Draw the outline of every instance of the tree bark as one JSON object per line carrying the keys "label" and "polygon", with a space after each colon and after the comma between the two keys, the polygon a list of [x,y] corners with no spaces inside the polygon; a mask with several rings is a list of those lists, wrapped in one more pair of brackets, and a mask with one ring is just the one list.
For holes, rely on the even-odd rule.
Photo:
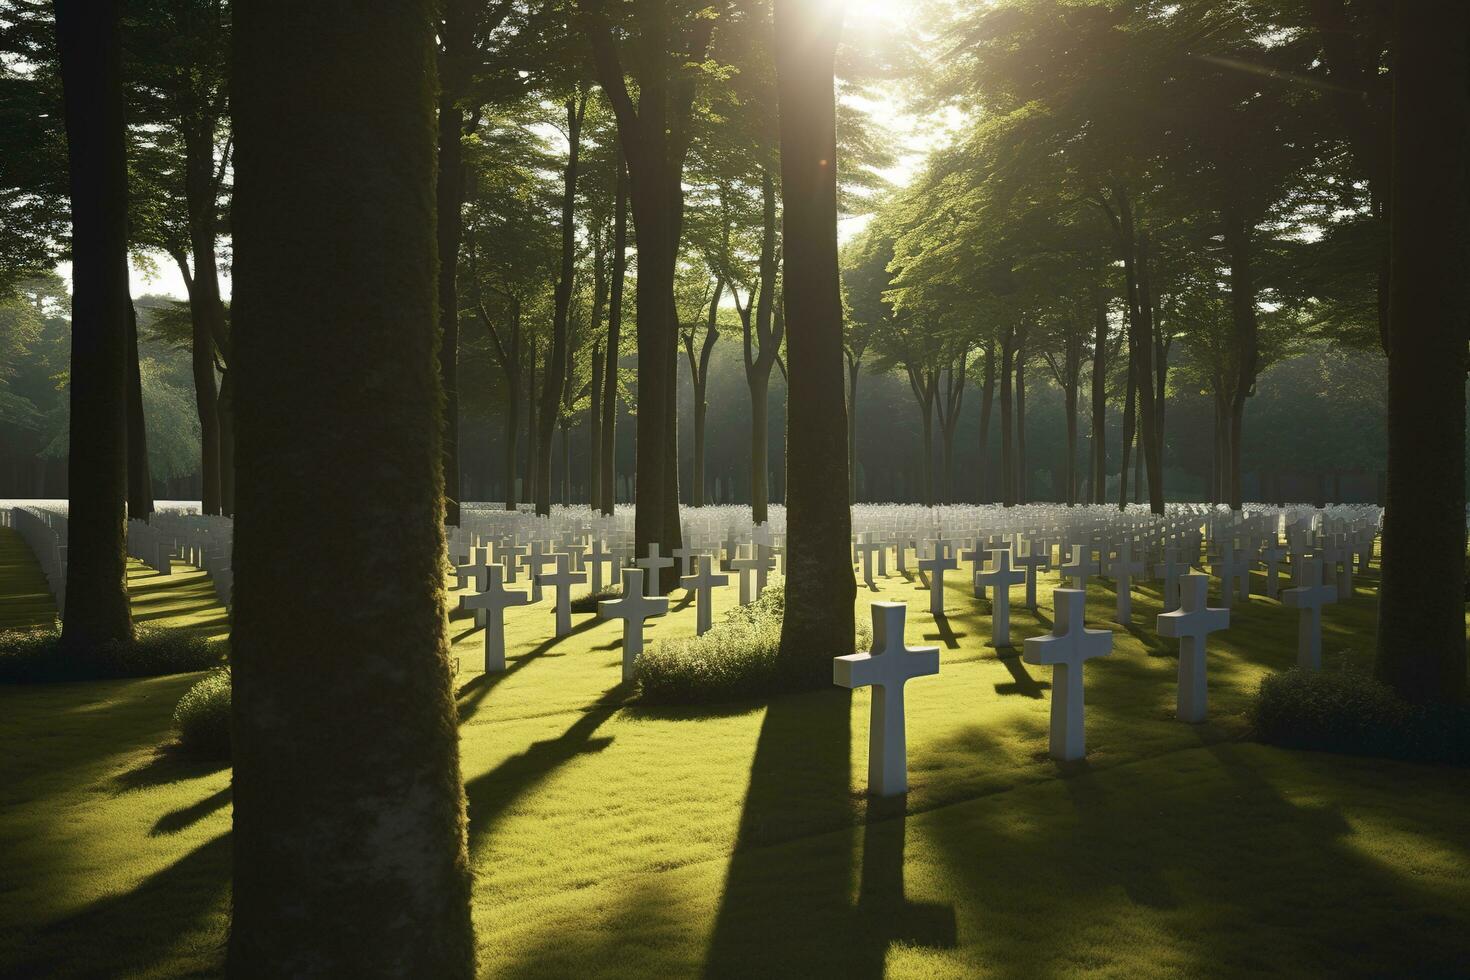
{"label": "tree bark", "polygon": [[575,211],[581,146],[581,132],[588,96],[587,88],[565,101],[569,153],[563,173],[563,193],[561,213],[561,264],[555,289],[552,338],[545,366],[537,443],[535,511],[539,515],[549,517],[553,490],[552,471],[553,438],[560,415],[559,406],[562,399],[569,358],[568,341],[570,304],[574,282],[577,247]]}
{"label": "tree bark", "polygon": [[600,495],[601,513],[610,517],[615,510],[617,465],[616,454],[616,426],[618,395],[618,373],[627,260],[627,232],[629,181],[621,150],[619,149],[615,207],[611,287],[609,310],[606,370],[603,386],[601,449],[604,467]]}
{"label": "tree bark", "polygon": [[1015,375],[1016,430],[1015,501],[1024,505],[1027,501],[1025,421],[1025,395],[1026,391],[1025,376],[1025,330],[1019,333],[1017,348]]}
{"label": "tree bark", "polygon": [[1254,271],[1252,267],[1252,226],[1232,194],[1223,210],[1224,236],[1231,277],[1231,311],[1237,370],[1231,393],[1229,422],[1230,480],[1227,490],[1229,506],[1238,512],[1242,507],[1241,458],[1246,400],[1252,393],[1258,368],[1258,335]]}
{"label": "tree bark", "polygon": [[682,335],[691,375],[694,409],[694,438],[691,483],[691,500],[694,507],[705,507],[705,441],[707,406],[706,398],[711,355],[719,336],[718,325],[718,309],[724,290],[723,278],[717,278],[708,310],[705,333],[700,351],[696,355],[693,330]]}
{"label": "tree bark", "polygon": [[862,358],[847,352],[848,387],[847,411],[849,470],[849,504],[855,504],[857,500],[857,478],[858,464],[856,446],[856,403]]}
{"label": "tree bark", "polygon": [[128,329],[128,379],[126,444],[127,448],[127,473],[128,515],[130,519],[148,520],[154,509],[140,371],[136,312],[130,298],[127,311]]}
{"label": "tree bark", "polygon": [[1470,52],[1467,47],[1470,14],[1462,3],[1400,4],[1396,13],[1399,49],[1395,70],[1391,254],[1392,279],[1389,323],[1388,468],[1375,672],[1378,678],[1411,702],[1462,704],[1466,694],[1466,656],[1464,622],[1465,506],[1465,407],[1466,325],[1470,310],[1465,285],[1470,276],[1470,194],[1466,177],[1470,156]]}
{"label": "tree bark", "polygon": [[1091,449],[1092,453],[1092,503],[1100,505],[1106,503],[1106,439],[1107,363],[1107,305],[1100,292],[1095,298],[1095,328],[1092,361],[1091,395],[1092,403]]}
{"label": "tree bark", "polygon": [[[762,202],[763,212],[762,241],[758,269],[760,279],[756,296],[747,301],[747,308],[742,316],[746,373],[752,400],[751,496],[752,518],[755,524],[765,524],[768,518],[770,464],[769,459],[768,392],[770,376],[780,350],[783,332],[775,316],[777,263],[777,214],[775,181],[768,169],[762,173]],[[754,337],[752,333],[751,306],[754,307]]]}
{"label": "tree bark", "polygon": [[[444,601],[445,546],[436,288],[433,8],[429,1],[358,4],[348,18],[336,7],[263,0],[234,10],[236,173],[234,221],[238,455],[240,459],[233,620],[234,904],[227,967],[231,977],[323,975],[473,977],[475,968],[465,810]],[[329,554],[340,560],[332,576],[289,556]],[[332,507],[319,506],[323,487],[333,487]],[[301,683],[308,662],[314,683]]]}
{"label": "tree bark", "polygon": [[1136,362],[1130,354],[1129,369],[1126,383],[1127,387],[1125,399],[1122,440],[1122,456],[1120,470],[1120,482],[1118,504],[1120,510],[1125,510],[1128,501],[1129,473],[1131,454],[1136,428],[1136,394],[1137,388],[1135,372]]}
{"label": "tree bark", "polygon": [[843,7],[809,0],[775,0],[775,40],[783,196],[784,303],[791,332],[788,341],[787,455],[800,464],[787,467],[786,486],[788,560],[780,656],[816,688],[831,685],[831,658],[853,649],[856,585],[850,560],[851,520],[845,485],[848,467],[842,362],[843,316],[839,276],[837,230],[835,54],[843,18]]}
{"label": "tree bark", "polygon": [[1015,355],[1015,327],[1008,324],[1003,330],[1000,385],[1001,467],[1002,504],[1008,508],[1016,504],[1015,492],[1016,486],[1013,438],[1013,363]]}
{"label": "tree bark", "polygon": [[56,0],[55,15],[67,138],[72,226],[73,295],[68,466],[69,519],[65,606],[61,642],[68,650],[87,651],[105,642],[131,640],[132,624],[126,587],[125,514],[127,491],[127,423],[129,296],[127,261],[128,233],[128,197],[118,3]]}
{"label": "tree bark", "polygon": [[185,150],[185,194],[193,267],[191,277],[187,280],[192,324],[192,371],[201,430],[201,509],[204,514],[221,514],[223,507],[221,476],[221,442],[217,384],[215,375],[217,352],[225,336],[225,317],[218,276],[216,220],[217,196],[215,149],[216,119],[205,98],[188,87],[180,126]]}
{"label": "tree bark", "polygon": [[987,342],[984,351],[984,373],[982,387],[979,426],[979,467],[980,471],[979,490],[981,503],[993,503],[993,496],[988,449],[990,426],[995,389],[995,363],[993,342]]}

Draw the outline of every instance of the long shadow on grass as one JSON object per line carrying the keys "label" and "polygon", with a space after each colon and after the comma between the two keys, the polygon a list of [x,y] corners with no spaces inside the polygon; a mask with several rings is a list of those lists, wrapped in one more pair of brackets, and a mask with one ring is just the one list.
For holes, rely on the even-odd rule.
{"label": "long shadow on grass", "polygon": [[[147,972],[175,954],[179,940],[198,929],[221,907],[229,887],[231,863],[231,833],[226,833],[197,848],[147,878],[130,891],[109,895],[70,915],[41,927],[17,946],[21,951],[16,964],[0,963],[0,976],[29,977],[77,976],[102,977]],[[223,932],[217,938],[221,945],[225,938]]]}
{"label": "long shadow on grass", "polygon": [[463,724],[475,715],[490,692],[501,683],[533,662],[549,654],[557,645],[570,638],[593,629],[600,624],[600,620],[593,618],[576,625],[566,634],[560,637],[553,637],[543,642],[524,655],[514,658],[507,657],[507,666],[504,671],[493,674],[479,674],[460,686],[457,692],[459,721]]}
{"label": "long shadow on grass", "polygon": [[629,685],[620,684],[612,688],[563,733],[555,738],[535,742],[524,752],[507,759],[491,770],[468,781],[465,788],[467,797],[469,842],[472,854],[481,848],[488,833],[513,802],[527,794],[558,768],[580,755],[604,751],[614,740],[609,736],[594,737],[599,728],[620,709],[622,698],[631,692]]}
{"label": "long shadow on grass", "polygon": [[855,906],[850,898],[856,836],[848,831],[860,811],[850,788],[850,693],[837,690],[775,699],[767,710],[752,766],[751,779],[705,965],[709,977],[800,976],[882,977],[889,943],[898,942],[943,946],[954,944],[953,909],[913,906],[903,897],[905,823],[903,798],[870,807],[863,836],[860,895]]}

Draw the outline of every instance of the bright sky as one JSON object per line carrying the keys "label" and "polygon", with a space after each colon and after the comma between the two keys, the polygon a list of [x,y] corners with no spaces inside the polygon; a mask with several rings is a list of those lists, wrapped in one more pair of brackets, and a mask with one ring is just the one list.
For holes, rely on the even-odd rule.
{"label": "bright sky", "polygon": [[[907,184],[921,165],[926,154],[943,137],[922,121],[904,111],[900,92],[886,91],[877,99],[853,99],[869,112],[877,122],[890,132],[899,149],[897,164],[882,174],[898,187]],[[132,295],[160,294],[180,299],[187,297],[182,276],[172,260],[162,253],[136,257],[129,271]],[[903,31],[910,29],[916,0],[848,0],[849,25],[854,28]],[[860,231],[871,219],[867,216],[842,220],[839,230],[840,237],[844,242]],[[221,266],[221,290],[227,301],[232,291],[227,266]],[[58,266],[58,274],[69,283],[72,264],[65,262]]]}

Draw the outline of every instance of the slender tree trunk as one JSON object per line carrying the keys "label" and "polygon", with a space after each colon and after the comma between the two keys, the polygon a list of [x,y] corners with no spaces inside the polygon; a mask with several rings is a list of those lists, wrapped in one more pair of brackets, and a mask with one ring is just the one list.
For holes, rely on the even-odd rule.
{"label": "slender tree trunk", "polygon": [[225,335],[225,318],[220,289],[216,253],[215,133],[216,123],[212,112],[190,97],[181,128],[185,150],[185,192],[193,267],[189,288],[192,330],[192,365],[197,407],[201,428],[201,507],[204,514],[220,514],[223,507],[221,477],[221,438],[215,370],[218,347]]}
{"label": "slender tree trunk", "polygon": [[775,41],[783,195],[784,297],[788,326],[787,458],[800,463],[787,469],[787,578],[780,656],[816,688],[831,685],[831,658],[853,649],[856,587],[850,561],[851,519],[845,484],[848,468],[842,362],[843,316],[839,276],[837,230],[835,54],[843,18],[843,7],[802,0],[775,0]]}
{"label": "slender tree trunk", "polygon": [[1064,387],[1064,412],[1066,419],[1066,461],[1064,469],[1065,495],[1066,504],[1070,507],[1075,506],[1077,499],[1077,479],[1076,474],[1078,431],[1078,385],[1075,374]]}
{"label": "slender tree trunk", "polygon": [[752,519],[755,524],[764,524],[768,519],[768,500],[769,462],[768,457],[769,435],[768,399],[769,375],[748,376],[748,385],[751,395],[751,492]]}
{"label": "slender tree trunk", "polygon": [[1232,390],[1229,416],[1230,432],[1230,481],[1227,490],[1229,506],[1238,512],[1242,506],[1241,479],[1241,457],[1246,400],[1253,390],[1258,362],[1256,295],[1251,245],[1252,228],[1239,206],[1231,198],[1223,210],[1225,244],[1229,259],[1231,279],[1231,303],[1237,371]]}
{"label": "slender tree trunk", "polygon": [[[591,365],[588,436],[588,503],[592,512],[600,512],[602,507],[601,492],[603,461],[601,449],[602,416],[602,386],[604,382],[604,355],[600,338],[594,345]],[[600,321],[594,320],[594,325]]]}
{"label": "slender tree trunk", "polygon": [[1120,482],[1118,503],[1120,510],[1124,510],[1128,501],[1129,473],[1131,454],[1136,428],[1136,393],[1137,389],[1135,371],[1136,362],[1130,357],[1125,403],[1122,440],[1122,456],[1120,470]]}
{"label": "slender tree trunk", "polygon": [[127,454],[128,518],[147,520],[154,510],[139,360],[136,312],[130,298],[127,310],[128,332],[128,380],[126,444]]}
{"label": "slender tree trunk", "polygon": [[1027,473],[1025,427],[1025,356],[1024,339],[1019,343],[1016,358],[1016,386],[1015,390],[1016,412],[1016,455],[1015,478],[1016,482],[1015,501],[1020,504],[1027,504]]}
{"label": "slender tree trunk", "polygon": [[56,0],[55,15],[66,124],[72,216],[73,295],[70,385],[70,438],[68,454],[69,532],[62,644],[70,650],[87,651],[105,642],[131,640],[132,626],[125,584],[125,513],[127,490],[127,422],[129,298],[127,259],[128,231],[128,187],[124,145],[125,128],[117,2],[84,3],[79,0]]}
{"label": "slender tree trunk", "polygon": [[610,288],[606,372],[603,384],[601,451],[604,466],[600,496],[601,512],[608,517],[614,513],[617,491],[616,427],[618,398],[618,373],[627,260],[627,238],[629,181],[621,150],[618,155],[618,176],[616,190],[611,284]]}
{"label": "slender tree trunk", "polygon": [[1016,486],[1013,438],[1013,395],[1012,391],[1015,332],[1013,327],[1008,325],[1003,332],[1000,385],[1001,469],[1002,502],[1007,508],[1016,504],[1015,490]]}
{"label": "slender tree trunk", "polygon": [[537,492],[534,497],[536,514],[549,517],[553,488],[551,476],[553,443],[569,360],[568,340],[570,304],[574,282],[577,245],[575,212],[581,144],[581,132],[588,92],[584,89],[565,103],[569,149],[563,176],[563,193],[561,213],[561,265],[554,293],[553,332],[545,367],[536,460],[536,476]]}
{"label": "slender tree trunk", "polygon": [[987,342],[984,355],[984,366],[979,425],[979,467],[980,473],[979,488],[981,504],[994,502],[988,449],[992,409],[995,389],[995,361],[993,344]]}
{"label": "slender tree trunk", "polygon": [[221,508],[224,515],[233,516],[235,512],[235,436],[232,373],[227,369],[221,372],[218,402],[220,433],[220,462]]}
{"label": "slender tree trunk", "polygon": [[1106,346],[1108,322],[1106,302],[1100,294],[1095,298],[1095,316],[1091,387],[1092,409],[1091,447],[1092,453],[1092,503],[1100,505],[1106,503],[1106,446],[1107,350]]}
{"label": "slender tree trunk", "polygon": [[[521,379],[518,370],[513,374],[508,373],[506,377],[506,396],[504,446],[505,508],[506,512],[515,512],[518,508],[517,478],[518,468],[518,445]],[[519,364],[519,353],[512,354],[513,362]]]}
{"label": "slender tree trunk", "polygon": [[932,507],[936,504],[934,488],[933,418],[934,410],[933,382],[926,379],[929,387],[920,401],[920,406],[922,421],[922,486],[923,502],[925,506]]}
{"label": "slender tree trunk", "polygon": [[[232,977],[332,975],[470,978],[475,971],[464,797],[444,604],[445,543],[436,293],[433,9],[428,0],[356,5],[348,18],[336,7],[265,0],[234,9],[236,176],[233,218],[239,478],[233,619],[233,916],[226,969]],[[332,575],[288,555],[329,553],[340,559]],[[316,505],[323,487],[333,488],[331,508]],[[307,662],[315,682],[300,683]],[[372,601],[343,603],[343,593]]]}
{"label": "slender tree trunk", "polygon": [[1467,303],[1466,282],[1470,277],[1470,193],[1466,177],[1470,156],[1470,52],[1466,52],[1470,13],[1462,3],[1400,4],[1397,9],[1392,185],[1391,286],[1389,312],[1388,471],[1378,623],[1377,677],[1411,702],[1462,704],[1467,693],[1464,620],[1465,508],[1465,374]]}
{"label": "slender tree trunk", "polygon": [[537,422],[538,412],[537,366],[538,344],[533,340],[529,345],[530,360],[527,387],[526,409],[527,421],[524,472],[524,496],[527,501],[534,503],[537,499],[539,474],[537,464],[539,457],[538,436],[539,430]]}
{"label": "slender tree trunk", "polygon": [[459,304],[457,276],[463,226],[461,213],[465,190],[462,138],[464,116],[461,103],[468,85],[475,45],[475,14],[473,4],[464,0],[449,0],[443,4],[437,125],[438,143],[436,194],[436,227],[439,264],[437,271],[440,379],[444,394],[443,470],[445,483],[446,523],[457,527],[460,522],[459,408],[458,362],[459,332]]}
{"label": "slender tree trunk", "polygon": [[856,358],[849,356],[847,360],[848,368],[848,391],[847,408],[849,471],[849,504],[857,503],[857,481],[858,461],[856,447],[857,424],[856,419],[856,403],[860,370],[862,362],[860,357]]}

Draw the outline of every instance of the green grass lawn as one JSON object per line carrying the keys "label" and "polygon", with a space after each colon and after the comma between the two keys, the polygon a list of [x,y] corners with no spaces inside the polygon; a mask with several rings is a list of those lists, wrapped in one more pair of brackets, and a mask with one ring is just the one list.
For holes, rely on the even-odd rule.
{"label": "green grass lawn", "polygon": [[[1151,629],[1159,598],[1151,587],[1134,592],[1135,629],[1117,628],[1113,656],[1087,665],[1088,760],[1063,766],[1046,758],[1049,673],[989,647],[988,604],[951,585],[942,624],[930,617],[922,584],[894,574],[859,597],[909,602],[908,642],[942,646],[942,673],[908,685],[910,790],[905,802],[865,800],[868,694],[834,690],[758,704],[660,711],[629,704],[620,682],[619,624],[578,615],[573,635],[553,641],[551,603],[509,612],[507,672],[483,677],[482,635],[466,617],[450,621],[457,656],[481,969],[492,976],[834,975],[847,977],[991,975],[1033,977],[1091,971],[1131,978],[1273,971],[1297,975],[1470,972],[1470,772],[1272,749],[1245,741],[1244,706],[1262,676],[1294,663],[1295,613],[1263,598],[1234,608],[1232,630],[1211,638],[1211,722],[1191,727],[1173,721],[1176,658]],[[171,710],[196,676],[0,690],[0,976],[205,976],[219,971],[227,926],[230,815],[229,770],[184,762],[166,751]],[[200,571],[163,577],[135,563],[129,577],[139,618],[224,633],[225,619]],[[1350,602],[1327,609],[1323,657],[1330,666],[1371,657],[1376,579],[1368,576]],[[12,531],[0,534],[0,622],[48,616]],[[681,600],[673,617],[650,622],[649,640],[694,631],[694,608]],[[1037,615],[1012,608],[1017,638],[1049,629],[1051,574]],[[1089,626],[1110,618],[1114,594],[1105,580],[1090,585]],[[733,587],[717,596],[717,613],[736,600]]]}

